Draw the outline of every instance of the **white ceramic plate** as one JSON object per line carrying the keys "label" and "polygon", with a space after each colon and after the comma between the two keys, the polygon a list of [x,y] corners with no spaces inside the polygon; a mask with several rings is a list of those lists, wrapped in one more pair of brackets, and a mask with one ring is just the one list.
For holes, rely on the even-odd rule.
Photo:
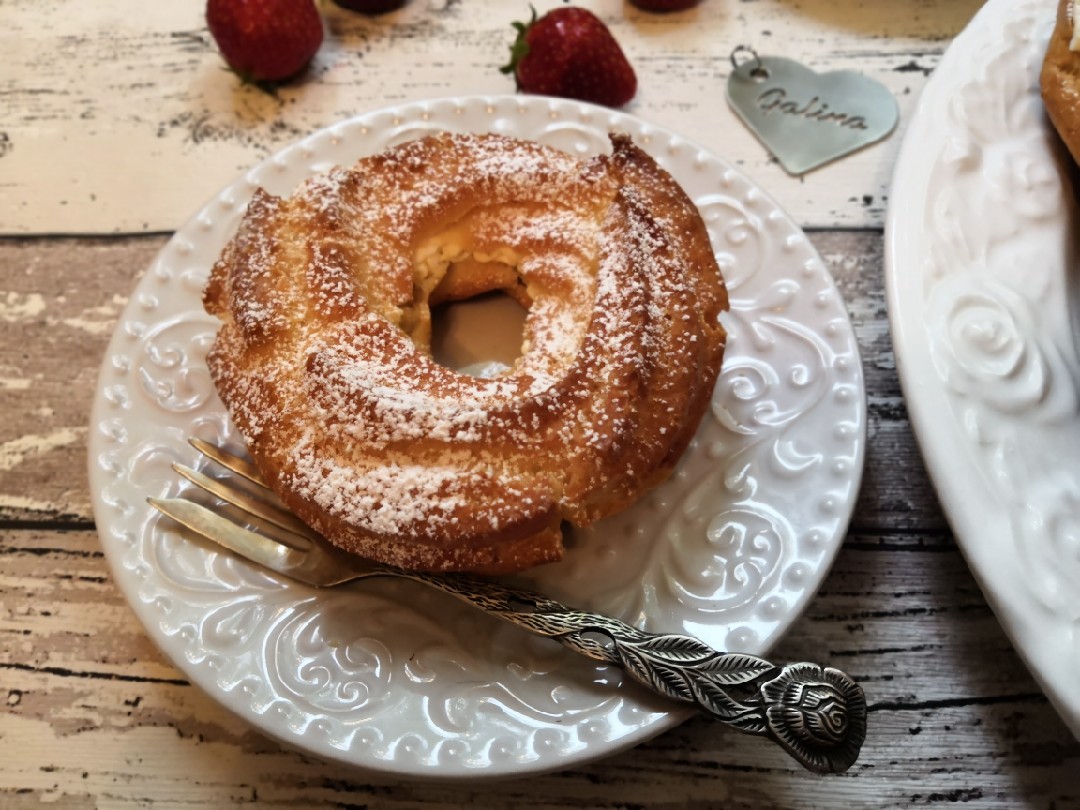
{"label": "white ceramic plate", "polygon": [[170,461],[195,461],[185,437],[239,441],[209,381],[204,360],[216,323],[201,311],[200,292],[212,262],[234,229],[255,186],[285,195],[310,174],[435,130],[494,131],[534,139],[584,156],[605,149],[608,129],[626,130],[678,178],[702,210],[732,294],[731,342],[711,412],[673,479],[632,509],[578,535],[564,562],[530,572],[530,584],[572,604],[615,615],[648,629],[690,632],[716,647],[763,654],[800,612],[823,578],[842,540],[857,492],[865,446],[865,397],[856,342],[838,291],[804,233],[751,180],[698,146],[625,114],[578,103],[530,97],[444,99],[368,114],[317,133],[263,163],[229,187],[177,232],[132,294],[104,360],[91,425],[90,468],[99,532],[117,581],[151,635],[195,684],[264,731],[318,755],[385,772],[446,777],[517,774],[561,767],[619,750],[672,726],[686,716],[646,697],[615,670],[591,664],[411,582],[374,581],[322,594],[263,573],[225,554],[186,542],[143,504],[146,497],[179,491]]}
{"label": "white ceramic plate", "polygon": [[961,547],[1003,625],[1074,732],[1080,733],[1080,364],[1074,332],[1077,212],[1067,178],[1068,162],[1047,120],[1039,94],[1039,73],[1056,8],[1055,0],[991,0],[952,45],[922,95],[896,167],[888,224],[887,277],[891,323],[899,371],[911,418],[931,475]]}

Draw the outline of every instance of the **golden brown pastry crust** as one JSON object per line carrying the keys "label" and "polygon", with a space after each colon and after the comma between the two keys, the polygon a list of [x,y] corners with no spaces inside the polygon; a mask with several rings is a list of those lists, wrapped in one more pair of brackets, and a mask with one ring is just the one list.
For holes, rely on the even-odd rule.
{"label": "golden brown pastry crust", "polygon": [[[726,342],[719,316],[728,299],[704,224],[696,208],[676,182],[626,136],[612,135],[613,154],[582,162],[552,148],[499,136],[442,134],[414,141],[310,180],[286,200],[257,190],[237,234],[215,264],[203,297],[206,309],[224,322],[209,355],[209,368],[221,396],[266,481],[295,513],[338,546],[362,556],[407,568],[497,573],[519,570],[561,557],[561,520],[585,525],[635,501],[673,469],[709,404]],[[490,288],[506,289],[528,306],[522,357],[495,380],[477,379],[440,366],[430,358],[430,300],[474,294]]]}
{"label": "golden brown pastry crust", "polygon": [[1072,0],[1060,0],[1055,25],[1044,60],[1040,79],[1042,95],[1050,119],[1076,161],[1080,163],[1080,53],[1070,50],[1073,31],[1073,22],[1070,10]]}

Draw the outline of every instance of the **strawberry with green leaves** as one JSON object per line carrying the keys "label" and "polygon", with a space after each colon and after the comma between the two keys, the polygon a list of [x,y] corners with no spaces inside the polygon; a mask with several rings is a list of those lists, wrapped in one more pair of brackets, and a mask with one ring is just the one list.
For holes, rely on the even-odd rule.
{"label": "strawberry with green leaves", "polygon": [[513,23],[519,35],[511,48],[511,61],[501,71],[514,74],[519,92],[572,98],[614,107],[622,106],[632,99],[637,90],[637,78],[626,56],[606,25],[589,10],[573,7],[559,7],[537,19],[535,8],[529,23]]}
{"label": "strawberry with green leaves", "polygon": [[279,82],[292,77],[304,69],[318,50],[323,40],[322,22],[313,0],[208,0],[206,12],[208,27],[226,63],[245,80],[261,83]]}

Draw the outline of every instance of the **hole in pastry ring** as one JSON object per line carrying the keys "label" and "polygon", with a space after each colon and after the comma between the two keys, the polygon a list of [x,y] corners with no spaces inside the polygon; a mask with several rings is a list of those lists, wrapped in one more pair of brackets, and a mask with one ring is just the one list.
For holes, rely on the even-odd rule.
{"label": "hole in pastry ring", "polygon": [[[407,143],[310,180],[288,199],[257,191],[237,232],[214,267],[203,298],[207,310],[223,321],[208,360],[217,389],[264,477],[294,512],[337,545],[359,555],[407,568],[501,573],[555,560],[562,554],[560,521],[584,525],[629,505],[671,472],[709,404],[726,341],[718,316],[727,306],[726,292],[700,214],[676,182],[625,135],[611,135],[613,153],[583,162],[540,144],[493,135],[439,135]],[[435,364],[429,353],[431,302],[503,288],[528,307],[521,358],[493,380],[472,377]]]}

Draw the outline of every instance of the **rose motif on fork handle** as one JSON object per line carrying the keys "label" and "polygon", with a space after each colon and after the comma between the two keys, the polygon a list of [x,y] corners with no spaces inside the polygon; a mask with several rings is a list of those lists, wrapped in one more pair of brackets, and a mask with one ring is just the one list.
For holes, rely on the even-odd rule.
{"label": "rose motif on fork handle", "polygon": [[815,772],[830,773],[846,770],[856,759],[866,732],[866,703],[862,689],[844,673],[834,669],[807,663],[786,666],[777,677],[761,685],[760,693],[767,707],[766,714],[769,735],[798,760]]}
{"label": "rose motif on fork handle", "polygon": [[540,636],[550,638],[580,655],[619,667],[655,693],[693,707],[733,729],[773,740],[806,769],[823,774],[845,772],[857,759],[866,736],[867,706],[863,689],[843,672],[811,663],[796,663],[781,667],[748,653],[717,651],[693,636],[647,632],[614,618],[567,607],[540,594],[466,577],[441,577],[395,569],[387,572],[426,583]]}

